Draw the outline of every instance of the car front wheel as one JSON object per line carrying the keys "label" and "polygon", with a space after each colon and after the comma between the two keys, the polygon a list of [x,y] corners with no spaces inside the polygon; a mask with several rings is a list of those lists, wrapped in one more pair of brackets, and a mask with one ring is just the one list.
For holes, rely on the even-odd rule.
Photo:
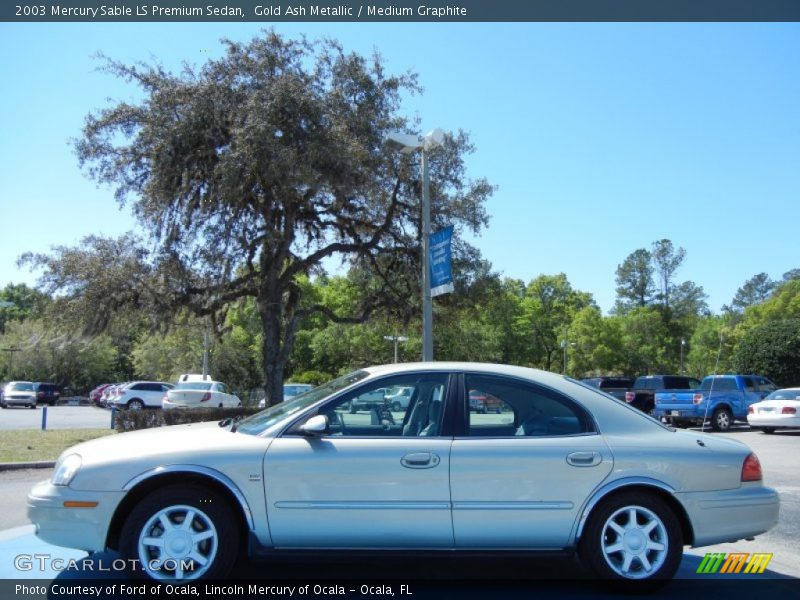
{"label": "car front wheel", "polygon": [[776,428],[774,427],[762,427],[761,429],[763,433],[768,434],[773,434],[776,430]]}
{"label": "car front wheel", "polygon": [[132,399],[134,400],[130,400],[127,404],[127,408],[130,410],[141,410],[144,408],[144,404],[141,400],[137,399]]}
{"label": "car front wheel", "polygon": [[139,570],[135,573],[157,580],[180,584],[201,579],[225,578],[236,562],[240,535],[234,512],[223,496],[212,490],[196,485],[174,485],[155,490],[136,505],[126,520],[121,533],[120,550]]}
{"label": "car front wheel", "polygon": [[606,580],[616,587],[632,591],[647,591],[659,587],[672,578],[680,563],[683,544],[680,525],[672,510],[656,495],[638,492],[628,492],[619,494],[601,502],[591,514],[580,542],[580,555],[585,564],[600,578]]}

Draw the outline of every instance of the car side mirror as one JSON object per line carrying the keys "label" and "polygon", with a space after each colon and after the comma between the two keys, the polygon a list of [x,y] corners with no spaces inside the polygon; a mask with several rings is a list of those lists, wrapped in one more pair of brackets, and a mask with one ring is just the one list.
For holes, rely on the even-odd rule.
{"label": "car side mirror", "polygon": [[324,415],[317,415],[310,418],[300,426],[299,431],[304,435],[314,437],[322,435],[328,431],[328,418]]}

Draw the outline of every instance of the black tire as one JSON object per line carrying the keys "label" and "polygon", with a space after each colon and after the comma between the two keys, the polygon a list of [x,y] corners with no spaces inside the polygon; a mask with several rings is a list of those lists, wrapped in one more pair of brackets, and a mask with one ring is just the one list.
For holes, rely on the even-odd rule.
{"label": "black tire", "polygon": [[[679,567],[683,551],[682,531],[679,521],[668,505],[654,494],[638,491],[619,493],[601,501],[591,512],[579,544],[579,554],[584,565],[599,578],[618,590],[630,592],[651,591],[660,587],[672,578]],[[626,530],[626,541],[615,529]],[[635,512],[636,521],[631,523],[630,510]],[[648,533],[644,527],[653,523],[653,527]],[[630,531],[637,531],[637,535],[630,535]]]}
{"label": "black tire", "polygon": [[[241,535],[236,515],[224,496],[213,490],[197,485],[170,485],[156,490],[146,496],[132,509],[123,526],[120,535],[120,551],[130,564],[137,565],[135,575],[180,585],[201,579],[222,579],[230,572],[237,559]],[[175,525],[174,534],[169,539],[159,515],[165,516],[168,521]],[[164,537],[164,545],[173,544],[168,552],[158,549],[158,544],[143,543],[145,539],[157,540]],[[194,515],[188,536],[183,528],[185,520],[190,511]],[[192,553],[198,554],[208,561],[203,566],[188,557]],[[186,566],[181,580],[176,578],[176,565]],[[206,536],[199,541],[186,539]],[[158,568],[161,560],[165,569]]]}
{"label": "black tire", "polygon": [[37,404],[35,403],[31,404],[29,406],[30,409],[36,410],[37,406]]}
{"label": "black tire", "polygon": [[143,401],[139,399],[133,399],[127,402],[127,409],[132,410],[144,410],[145,406]]}
{"label": "black tire", "polygon": [[711,419],[712,430],[723,432],[730,430],[731,426],[733,423],[733,416],[730,410],[726,407],[719,407],[714,410]]}
{"label": "black tire", "polygon": [[776,430],[776,428],[774,427],[762,427],[761,429],[763,433],[768,434],[773,434]]}

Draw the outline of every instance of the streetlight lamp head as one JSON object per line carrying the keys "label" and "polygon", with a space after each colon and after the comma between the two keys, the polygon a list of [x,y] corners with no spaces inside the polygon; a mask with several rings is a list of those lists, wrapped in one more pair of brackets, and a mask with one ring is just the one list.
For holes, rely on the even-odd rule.
{"label": "streetlight lamp head", "polygon": [[405,133],[398,131],[390,131],[385,134],[384,140],[386,145],[399,151],[406,154],[409,154],[422,147],[423,143],[419,136]]}
{"label": "streetlight lamp head", "polygon": [[445,134],[443,130],[439,128],[435,128],[424,136],[424,147],[426,151],[438,146],[441,146],[444,140]]}

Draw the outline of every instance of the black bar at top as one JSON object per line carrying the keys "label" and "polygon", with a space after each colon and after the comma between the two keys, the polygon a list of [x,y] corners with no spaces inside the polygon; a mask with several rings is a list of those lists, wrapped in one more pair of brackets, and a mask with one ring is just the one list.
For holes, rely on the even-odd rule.
{"label": "black bar at top", "polygon": [[6,1],[0,7],[0,22],[258,22],[266,24],[285,22],[788,22],[800,21],[800,0],[452,0],[380,1],[366,2],[347,0],[335,2],[248,0],[196,0],[151,2],[134,0],[49,0],[42,2],[22,0]]}

